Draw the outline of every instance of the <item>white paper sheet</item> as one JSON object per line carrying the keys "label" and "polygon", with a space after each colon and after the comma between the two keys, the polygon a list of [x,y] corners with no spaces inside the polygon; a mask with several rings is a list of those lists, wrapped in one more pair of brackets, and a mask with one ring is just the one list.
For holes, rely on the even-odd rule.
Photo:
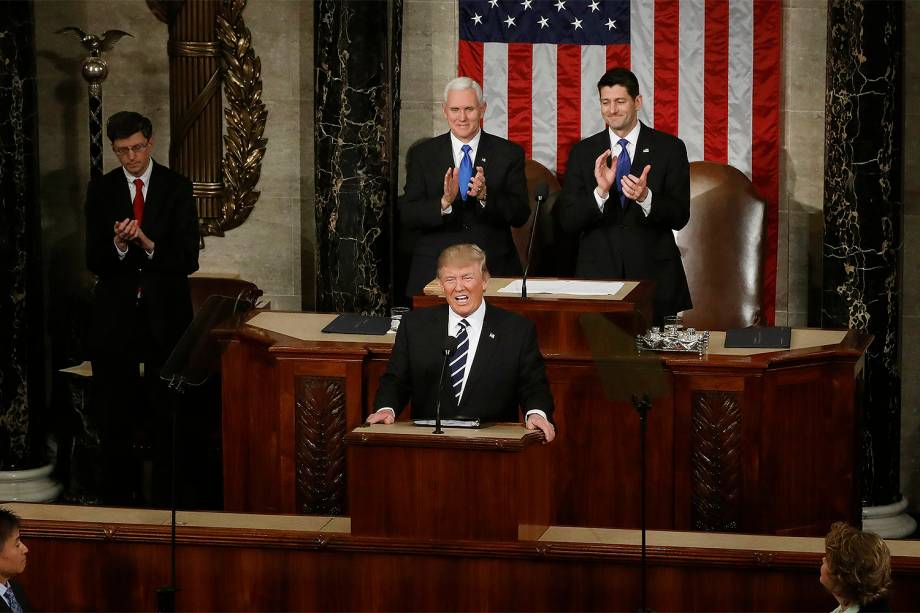
{"label": "white paper sheet", "polygon": [[[529,294],[562,294],[592,296],[615,295],[622,289],[624,283],[617,281],[592,281],[570,280],[528,279],[527,289]],[[521,294],[522,280],[518,279],[513,281],[497,291],[501,294]]]}

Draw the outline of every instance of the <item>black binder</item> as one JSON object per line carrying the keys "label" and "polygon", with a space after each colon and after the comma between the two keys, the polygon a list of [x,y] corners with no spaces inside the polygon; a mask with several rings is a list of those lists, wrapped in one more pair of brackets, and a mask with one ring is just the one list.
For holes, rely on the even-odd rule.
{"label": "black binder", "polygon": [[373,335],[385,335],[389,330],[391,321],[389,317],[372,316],[357,314],[347,313],[339,316],[321,330],[325,333],[354,334]]}

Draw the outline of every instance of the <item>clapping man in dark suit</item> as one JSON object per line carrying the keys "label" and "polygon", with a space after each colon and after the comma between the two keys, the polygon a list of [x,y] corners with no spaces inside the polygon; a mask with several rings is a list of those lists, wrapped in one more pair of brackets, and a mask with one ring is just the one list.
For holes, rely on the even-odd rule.
{"label": "clapping man in dark suit", "polygon": [[[88,268],[97,276],[90,336],[93,376],[102,415],[101,441],[104,458],[103,498],[106,503],[123,504],[137,500],[140,471],[131,462],[131,436],[145,417],[165,406],[158,372],[192,318],[192,311],[188,275],[198,269],[199,231],[191,181],[152,160],[154,144],[153,128],[149,119],[133,112],[118,112],[109,119],[106,132],[121,166],[89,182],[86,206],[86,244]],[[154,497],[164,503],[167,483],[168,421],[164,415],[151,420],[154,426]],[[145,364],[144,386],[139,375],[139,363]]]}
{"label": "clapping man in dark suit", "polygon": [[22,613],[29,610],[28,605],[21,587],[14,583],[12,579],[22,573],[26,566],[28,549],[21,539],[19,527],[20,520],[16,514],[5,508],[0,507],[0,612]]}
{"label": "clapping man in dark suit", "polygon": [[567,232],[580,235],[575,275],[583,278],[655,280],[654,307],[655,321],[692,307],[685,273],[673,233],[687,225],[690,213],[689,163],[684,143],[676,137],[653,129],[638,121],[638,112],[642,105],[638,81],[633,73],[623,68],[615,68],[606,72],[598,83],[601,110],[607,129],[576,144],[570,152],[560,203],[559,221]]}
{"label": "clapping man in dark suit", "polygon": [[418,235],[412,254],[406,293],[410,297],[418,293],[435,277],[437,256],[449,245],[474,242],[487,253],[492,273],[498,276],[520,276],[522,269],[509,228],[524,226],[530,215],[523,149],[510,141],[484,132],[480,126],[486,107],[479,84],[466,77],[458,77],[445,86],[443,108],[450,130],[415,147],[409,159],[405,193],[399,204],[401,224]]}
{"label": "clapping man in dark suit", "polygon": [[[413,311],[402,318],[386,373],[381,378],[374,405],[376,411],[367,418],[369,423],[392,423],[409,401],[414,418],[434,418],[438,395],[441,399],[442,418],[478,418],[483,421],[520,422],[519,407],[523,409],[526,428],[542,430],[548,443],[555,437],[555,429],[550,420],[554,406],[537,341],[536,328],[532,322],[518,315],[487,304],[483,298],[489,279],[485,253],[476,245],[462,244],[448,247],[437,260],[437,275],[447,300],[446,305]],[[443,361],[442,345],[447,335],[457,336],[458,348],[450,357],[442,388],[437,388]]]}

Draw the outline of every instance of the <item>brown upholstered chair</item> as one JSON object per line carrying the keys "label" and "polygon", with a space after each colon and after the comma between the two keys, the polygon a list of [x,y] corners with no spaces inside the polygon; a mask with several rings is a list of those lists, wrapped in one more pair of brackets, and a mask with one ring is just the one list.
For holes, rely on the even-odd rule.
{"label": "brown upholstered chair", "polygon": [[561,189],[560,183],[554,174],[539,162],[529,159],[525,163],[525,168],[531,211],[531,216],[525,225],[519,228],[512,228],[512,235],[522,268],[527,268],[527,248],[529,236],[534,222],[535,196],[536,187],[542,183],[548,184],[549,196],[541,208],[541,222],[534,237],[533,256],[533,261],[529,271],[529,275],[536,276],[552,274],[550,259],[545,254],[548,246],[553,240],[554,232],[552,226],[553,220],[551,214],[554,203]]}
{"label": "brown upholstered chair", "polygon": [[675,235],[686,273],[694,308],[683,313],[684,324],[698,329],[717,330],[746,327],[763,323],[762,298],[763,251],[765,242],[766,203],[746,176],[734,167],[712,162],[693,162],[690,166],[691,188],[690,222]]}

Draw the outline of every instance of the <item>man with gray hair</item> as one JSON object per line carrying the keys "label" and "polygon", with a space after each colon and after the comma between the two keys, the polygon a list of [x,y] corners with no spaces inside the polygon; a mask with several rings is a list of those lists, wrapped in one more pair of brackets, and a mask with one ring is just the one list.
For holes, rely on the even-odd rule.
{"label": "man with gray hair", "polygon": [[474,242],[487,253],[490,269],[495,276],[517,276],[523,272],[509,228],[524,226],[530,215],[530,211],[524,166],[524,153],[521,147],[507,140],[484,132],[481,123],[486,107],[480,85],[468,77],[459,77],[446,84],[442,108],[449,127],[448,132],[417,145],[409,156],[405,193],[398,204],[402,227],[418,236],[412,254],[406,290],[406,296],[416,295],[436,276],[438,255],[449,245]]}

